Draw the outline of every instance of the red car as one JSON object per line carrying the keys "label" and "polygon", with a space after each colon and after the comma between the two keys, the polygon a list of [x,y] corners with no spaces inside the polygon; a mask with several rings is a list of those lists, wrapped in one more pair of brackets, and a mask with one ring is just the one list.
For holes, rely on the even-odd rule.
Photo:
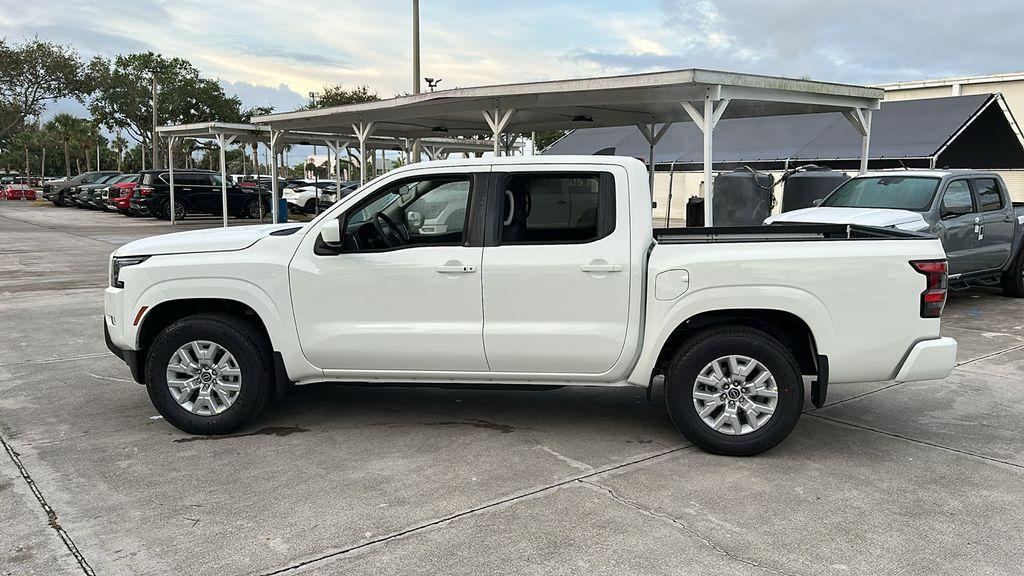
{"label": "red car", "polygon": [[109,207],[115,209],[120,213],[127,216],[131,216],[130,201],[137,183],[136,181],[131,181],[115,184],[110,186],[107,193],[108,195],[106,202]]}

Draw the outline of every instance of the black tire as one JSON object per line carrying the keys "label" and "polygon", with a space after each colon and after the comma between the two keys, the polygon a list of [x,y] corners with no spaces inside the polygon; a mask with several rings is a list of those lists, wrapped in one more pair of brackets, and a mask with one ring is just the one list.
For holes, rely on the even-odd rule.
{"label": "black tire", "polygon": [[[176,199],[174,203],[175,205],[175,220],[184,220],[188,214],[188,207],[180,200]],[[162,204],[159,215],[159,218],[165,220],[171,220],[170,203],[169,201]]]}
{"label": "black tire", "polygon": [[242,218],[259,219],[261,210],[260,204],[259,200],[253,200],[249,201],[246,205],[241,216]]}
{"label": "black tire", "polygon": [[[269,344],[256,327],[242,318],[227,314],[203,313],[182,318],[161,331],[149,348],[146,361],[146,382],[149,395],[157,411],[175,427],[192,434],[215,435],[231,433],[244,426],[259,415],[266,405],[274,389],[274,373]],[[209,340],[231,352],[238,364],[242,383],[236,399],[226,410],[216,415],[198,415],[186,410],[174,399],[168,386],[166,372],[170,359],[181,346],[196,340]]]}
{"label": "black tire", "polygon": [[[720,455],[741,456],[755,455],[773,448],[788,436],[798,422],[803,407],[804,391],[800,368],[790,351],[774,337],[760,330],[740,325],[727,325],[703,330],[685,341],[672,358],[666,375],[665,390],[666,405],[673,424],[688,440],[707,452]],[[694,403],[694,389],[697,378],[701,371],[715,360],[730,355],[742,355],[756,360],[770,372],[775,381],[778,395],[774,412],[758,429],[737,435],[728,434],[713,428],[702,419]]]}
{"label": "black tire", "polygon": [[1002,274],[1001,282],[1004,295],[1011,297],[1020,298],[1024,297],[1024,249],[1017,256],[1014,262],[1007,271]]}
{"label": "black tire", "polygon": [[316,211],[316,202],[317,202],[315,198],[308,200],[303,207],[303,211],[307,214],[314,214]]}

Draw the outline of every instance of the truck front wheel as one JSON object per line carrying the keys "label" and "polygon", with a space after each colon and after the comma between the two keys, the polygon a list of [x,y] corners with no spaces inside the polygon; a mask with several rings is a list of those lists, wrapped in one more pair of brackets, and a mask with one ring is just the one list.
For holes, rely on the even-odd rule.
{"label": "truck front wheel", "polygon": [[804,393],[800,369],[791,352],[775,338],[761,330],[739,325],[729,325],[706,329],[689,338],[676,353],[666,375],[666,405],[674,425],[687,439],[705,451],[716,454],[736,456],[750,456],[769,450],[786,438],[795,426],[802,410]]}
{"label": "truck front wheel", "polygon": [[1024,297],[1024,249],[1018,255],[1007,271],[1002,274],[1002,287],[1005,295],[1018,298]]}
{"label": "truck front wheel", "polygon": [[194,434],[226,434],[239,429],[259,414],[266,404],[273,387],[274,375],[268,344],[257,329],[239,317],[226,314],[210,314],[203,313],[186,317],[172,324],[159,333],[149,348],[146,365],[146,378],[148,393],[157,411],[170,423],[183,431]]}

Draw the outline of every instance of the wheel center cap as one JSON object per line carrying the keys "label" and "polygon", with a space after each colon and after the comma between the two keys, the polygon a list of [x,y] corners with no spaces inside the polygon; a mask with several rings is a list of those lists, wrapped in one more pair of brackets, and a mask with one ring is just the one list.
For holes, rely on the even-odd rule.
{"label": "wheel center cap", "polygon": [[211,373],[206,371],[203,371],[200,375],[200,379],[202,383],[207,383],[211,382],[213,377]]}
{"label": "wheel center cap", "polygon": [[730,399],[736,399],[740,397],[740,392],[737,388],[733,388],[727,391],[727,393]]}

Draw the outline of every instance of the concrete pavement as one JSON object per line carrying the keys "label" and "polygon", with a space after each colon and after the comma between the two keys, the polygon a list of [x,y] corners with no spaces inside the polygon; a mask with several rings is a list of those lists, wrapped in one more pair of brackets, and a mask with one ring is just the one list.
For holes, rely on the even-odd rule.
{"label": "concrete pavement", "polygon": [[[108,255],[119,243],[169,230],[167,223],[26,203],[0,203],[0,431],[0,574],[697,574],[1016,574],[1024,529],[1019,511],[1024,491],[1024,416],[1016,399],[1024,392],[1024,303],[984,290],[952,296],[943,329],[960,341],[960,365],[946,381],[833,386],[826,408],[808,410],[788,441],[766,455],[744,459],[709,456],[688,445],[672,428],[657,391],[650,404],[641,390],[582,388],[541,392],[321,386],[306,387],[243,433],[216,439],[186,435],[161,420],[122,362],[105,351],[100,322]],[[185,228],[218,225],[214,218]]]}

